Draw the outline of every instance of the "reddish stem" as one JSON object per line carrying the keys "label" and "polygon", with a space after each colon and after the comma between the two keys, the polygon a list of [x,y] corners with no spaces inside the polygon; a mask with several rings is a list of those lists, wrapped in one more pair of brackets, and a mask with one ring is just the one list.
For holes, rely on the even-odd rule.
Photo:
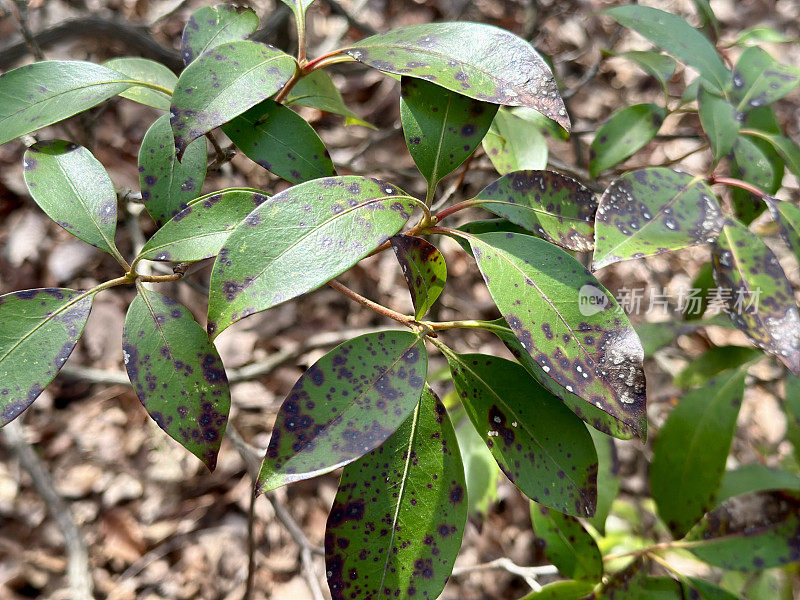
{"label": "reddish stem", "polygon": [[754,185],[738,179],[723,177],[719,177],[711,175],[707,180],[709,184],[721,184],[739,188],[749,192],[750,193],[763,199],[767,199],[771,196]]}

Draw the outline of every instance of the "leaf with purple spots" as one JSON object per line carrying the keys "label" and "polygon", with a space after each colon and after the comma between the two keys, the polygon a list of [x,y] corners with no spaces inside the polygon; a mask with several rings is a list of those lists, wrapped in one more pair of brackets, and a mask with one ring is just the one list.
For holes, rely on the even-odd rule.
{"label": "leaf with purple spots", "polygon": [[304,106],[339,115],[345,116],[347,125],[360,125],[376,129],[373,125],[359,118],[354,112],[347,108],[341,93],[329,75],[325,70],[320,69],[311,72],[296,83],[283,101],[286,106]]}
{"label": "leaf with purple spots", "polygon": [[[614,298],[584,266],[566,252],[547,242],[531,236],[509,233],[489,233],[469,238],[477,263],[496,305],[521,345],[549,378],[565,391],[582,398],[631,428],[640,438],[646,436],[645,386],[642,346],[633,328]],[[568,398],[568,404],[583,418],[584,411],[577,410],[572,399],[561,392],[558,396]]]}
{"label": "leaf with purple spots", "polygon": [[61,140],[38,142],[27,149],[23,159],[25,182],[32,197],[48,216],[74,236],[116,257],[122,258],[114,242],[117,219],[117,197],[114,185],[103,166],[86,148]]}
{"label": "leaf with purple spots", "polygon": [[766,203],[774,220],[778,225],[781,236],[785,242],[794,253],[798,260],[800,260],[800,207],[790,202],[778,200],[777,198],[767,198]]}
{"label": "leaf with purple spots", "polygon": [[739,222],[729,218],[713,248],[712,260],[717,287],[728,292],[721,297],[726,312],[736,326],[741,330],[759,347],[778,358],[795,374],[800,374],[800,316],[792,287],[774,254],[760,238]]}
{"label": "leaf with purple spots", "polygon": [[231,233],[220,251],[212,271],[209,298],[209,332],[215,336],[233,323],[251,314],[265,310],[317,288],[346,271],[400,230],[419,202],[395,186],[379,180],[356,175],[313,180],[290,188],[274,196],[253,210]]}
{"label": "leaf with purple spots", "polygon": [[731,151],[738,136],[741,125],[741,115],[733,105],[726,99],[710,92],[701,86],[698,96],[699,116],[703,130],[708,138],[713,153],[715,164]]}
{"label": "leaf with purple spots", "polygon": [[94,294],[67,289],[48,288],[19,291],[0,296],[0,427],[14,419],[28,407],[54,378],[66,362],[81,335],[91,310]]}
{"label": "leaf with purple spots", "polygon": [[58,122],[92,107],[132,87],[136,82],[121,74],[104,66],[82,61],[40,61],[0,74],[0,144]]}
{"label": "leaf with purple spots", "polygon": [[652,140],[658,132],[666,116],[666,112],[664,108],[651,103],[644,103],[626,107],[613,114],[604,124],[599,127],[592,142],[590,154],[590,176],[596,177],[605,170],[616,165],[634,154]]}
{"label": "leaf with purple spots", "polygon": [[119,57],[106,60],[103,65],[125,75],[130,79],[148,82],[164,90],[140,86],[134,86],[120,93],[121,97],[129,99],[144,105],[167,111],[169,110],[172,90],[173,90],[178,78],[169,68],[162,64],[152,60],[136,57]]}
{"label": "leaf with purple spots", "polygon": [[763,107],[783,97],[794,89],[800,82],[800,70],[796,67],[779,63],[772,58],[767,52],[758,47],[749,47],[742,52],[732,72],[732,99],[737,102],[737,111],[742,112]]}
{"label": "leaf with purple spots", "polygon": [[183,210],[191,201],[199,196],[206,176],[207,164],[207,148],[205,138],[198,139],[188,146],[179,163],[168,115],[164,115],[155,121],[145,134],[140,147],[138,161],[140,187],[143,201],[148,212],[158,224],[163,224]]}
{"label": "leaf with purple spots", "polygon": [[192,141],[241,114],[279,91],[294,74],[297,64],[294,58],[271,46],[247,40],[222,44],[210,49],[187,66],[180,76],[173,93],[170,120],[177,150],[180,158]]}
{"label": "leaf with purple spots", "polygon": [[128,309],[123,330],[123,355],[127,373],[139,400],[159,427],[203,462],[210,471],[214,470],[220,445],[227,423],[230,406],[230,392],[224,367],[216,349],[201,326],[196,322],[188,309],[176,301],[138,285],[138,293]]}
{"label": "leaf with purple spots", "polygon": [[353,462],[376,448],[389,438],[414,410],[422,393],[427,370],[427,355],[423,339],[410,331],[387,331],[360,336],[342,344],[321,358],[302,375],[280,407],[258,478],[257,492],[265,492],[293,482],[321,475]]}
{"label": "leaf with purple spots", "polygon": [[401,77],[401,100],[400,104],[401,120],[407,147],[416,165],[429,184],[429,189],[434,189],[440,180],[457,168],[472,154],[486,134],[498,109],[497,105],[478,101],[420,79]]}
{"label": "leaf with purple spots", "polygon": [[460,548],[467,515],[466,483],[457,441],[445,407],[427,386],[413,412],[383,444],[344,469],[326,527],[325,546],[327,581],[333,600],[356,598],[437,598],[444,587]]}
{"label": "leaf with purple spots", "polygon": [[[785,168],[782,161],[768,145],[765,149],[763,140],[753,139],[741,134],[734,143],[730,159],[730,167],[732,176],[752,184],[770,194],[774,194],[780,187]],[[731,188],[732,201],[736,217],[743,223],[748,225],[765,210],[766,206],[760,197],[739,188]]]}
{"label": "leaf with purple spots", "polygon": [[654,255],[714,241],[719,234],[723,221],[721,209],[711,188],[700,177],[656,166],[629,172],[614,180],[601,197],[595,220],[595,248],[593,264],[595,270],[620,261]]}
{"label": "leaf with purple spots", "polygon": [[139,254],[138,259],[175,262],[193,262],[216,256],[231,232],[253,209],[268,199],[269,195],[264,192],[248,188],[230,188],[204,195],[190,202],[187,207],[176,215],[155,233],[146,243]]}
{"label": "leaf with purple spots", "polygon": [[531,518],[536,538],[534,543],[557,568],[560,574],[566,578],[599,582],[603,574],[603,559],[597,544],[592,536],[575,517],[569,516],[536,503],[531,502]]}
{"label": "leaf with purple spots", "polygon": [[509,106],[525,106],[536,110],[569,130],[569,119],[552,73],[543,59],[528,42],[508,31],[484,24],[461,22],[411,25],[363,39],[344,51],[354,59],[381,71],[426,80],[457,93],[480,101]]}
{"label": "leaf with purple spots", "polygon": [[213,6],[205,6],[193,12],[186,24],[182,35],[181,46],[181,54],[184,64],[188,65],[193,60],[208,50],[220,44],[243,40],[250,36],[258,28],[259,22],[258,16],[251,8],[229,4],[218,4]]}
{"label": "leaf with purple spots", "polygon": [[289,108],[272,100],[266,100],[222,126],[222,130],[245,155],[256,163],[280,177],[295,184],[323,177],[335,176],[335,170],[326,147],[316,132],[306,120]]}
{"label": "leaf with purple spots", "polygon": [[537,387],[525,370],[518,364],[501,358],[477,354],[460,355],[440,346],[448,361],[456,390],[469,418],[504,473],[526,496],[546,506],[572,515],[587,517],[594,513],[597,496],[597,457],[591,437],[583,423],[557,399],[542,388],[536,393]]}
{"label": "leaf with purple spots", "polygon": [[500,108],[495,117],[490,128],[482,142],[485,152],[496,169],[502,176],[516,171],[544,169],[547,164],[549,150],[539,124],[525,118],[521,118],[515,114],[504,108]]}
{"label": "leaf with purple spots", "polygon": [[391,242],[409,289],[415,309],[415,318],[421,320],[438,298],[444,287],[447,275],[447,270],[444,258],[437,248],[422,238],[403,235],[397,235],[391,238]]}
{"label": "leaf with purple spots", "polygon": [[518,171],[504,176],[483,189],[471,202],[520,226],[541,238],[573,251],[588,251],[593,250],[594,218],[597,207],[597,200],[591,191],[574,179],[551,171]]}

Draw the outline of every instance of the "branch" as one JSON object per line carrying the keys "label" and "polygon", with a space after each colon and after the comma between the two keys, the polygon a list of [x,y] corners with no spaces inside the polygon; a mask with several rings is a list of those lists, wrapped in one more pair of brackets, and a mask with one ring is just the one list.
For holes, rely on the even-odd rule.
{"label": "branch", "polygon": [[492,570],[503,570],[523,578],[533,591],[541,591],[541,587],[536,578],[542,575],[554,575],[558,573],[557,568],[552,565],[525,567],[516,564],[506,557],[501,557],[490,562],[466,567],[455,567],[452,573],[452,577],[457,577],[471,573]]}

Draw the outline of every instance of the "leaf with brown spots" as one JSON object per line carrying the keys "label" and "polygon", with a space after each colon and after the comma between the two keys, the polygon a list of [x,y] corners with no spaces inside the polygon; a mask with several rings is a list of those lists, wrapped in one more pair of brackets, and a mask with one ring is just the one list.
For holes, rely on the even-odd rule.
{"label": "leaf with brown spots", "polygon": [[245,39],[258,29],[259,22],[258,16],[252,8],[230,4],[219,4],[212,6],[205,6],[193,12],[186,24],[182,35],[181,46],[181,54],[184,64],[188,65],[193,60],[208,50],[221,44]]}
{"label": "leaf with brown spots", "polygon": [[384,443],[413,411],[419,400],[427,373],[427,354],[422,337],[408,331],[388,331],[360,336],[342,344],[321,358],[302,375],[280,407],[258,478],[257,492],[269,491],[290,483],[314,477],[351,463]]}
{"label": "leaf with brown spots", "polygon": [[603,562],[601,553],[592,535],[586,530],[578,519],[532,502],[530,507],[532,522],[536,538],[534,543],[558,569],[560,574],[566,578],[598,582],[603,574]]}
{"label": "leaf with brown spots", "polygon": [[[743,180],[770,194],[774,194],[780,187],[785,168],[783,163],[770,146],[763,140],[751,138],[745,135],[739,135],[734,143],[730,160],[731,176]],[[745,224],[748,225],[765,210],[766,206],[760,197],[739,188],[731,188],[732,200],[736,217]]]}
{"label": "leaf with brown spots", "polygon": [[737,103],[737,111],[742,112],[763,107],[781,98],[792,91],[800,82],[800,70],[796,67],[779,63],[772,58],[767,52],[758,47],[749,47],[742,52],[732,72],[732,97]]}
{"label": "leaf with brown spots", "polygon": [[573,251],[589,251],[593,249],[594,221],[597,204],[594,194],[578,181],[555,172],[533,170],[510,173],[487,186],[471,201],[480,206],[520,226],[541,238]]}
{"label": "leaf with brown spots", "polygon": [[481,273],[498,308],[521,345],[551,380],[566,391],[583,399],[627,425],[640,437],[646,437],[645,388],[642,346],[633,328],[613,297],[586,268],[569,254],[546,241],[530,236],[511,233],[489,233],[468,237]]}
{"label": "leaf with brown spots", "polygon": [[230,234],[220,251],[212,271],[209,298],[209,332],[216,335],[233,323],[253,313],[265,310],[317,288],[341,274],[397,233],[410,217],[418,202],[395,186],[379,180],[356,175],[313,180],[290,188],[272,197],[253,210]]}
{"label": "leaf with brown spots", "polygon": [[605,170],[616,165],[634,154],[652,140],[658,132],[666,116],[666,112],[664,108],[651,103],[645,103],[626,107],[613,114],[597,131],[591,145],[590,176],[596,177]]}
{"label": "leaf with brown spots", "polygon": [[615,262],[658,254],[714,241],[719,234],[723,221],[721,210],[714,194],[708,185],[699,177],[661,167],[654,167],[629,172],[613,181],[601,197],[595,221],[595,249],[593,263],[595,271]]}
{"label": "leaf with brown spots", "polygon": [[736,326],[741,330],[759,347],[778,358],[795,374],[800,374],[800,316],[792,288],[777,258],[761,239],[738,221],[729,218],[713,248],[712,257],[715,281],[720,289],[728,291],[725,295],[720,295],[726,312]]}
{"label": "leaf with brown spots", "polygon": [[422,238],[403,235],[396,235],[391,238],[391,242],[409,289],[415,309],[415,319],[421,319],[426,314],[442,292],[447,278],[447,270],[444,258],[437,248]]}
{"label": "leaf with brown spots", "polygon": [[591,437],[583,423],[556,398],[537,386],[521,366],[508,360],[479,354],[458,355],[443,347],[458,395],[472,423],[507,477],[528,497],[546,506],[572,515],[587,517],[594,513],[597,496],[597,457]]}
{"label": "leaf with brown spots", "polygon": [[66,362],[81,335],[89,315],[94,297],[94,293],[77,291],[69,289],[47,288],[19,291],[0,296],[0,426],[7,424],[28,408],[54,378]]}
{"label": "leaf with brown spots", "polygon": [[446,22],[442,23],[412,25],[372,36],[353,44],[344,51],[356,60],[384,72],[427,80],[447,89],[480,101],[509,106],[524,106],[535,109],[569,130],[569,119],[551,71],[543,59],[528,42],[508,31],[484,24],[463,22]]}
{"label": "leaf with brown spots", "polygon": [[327,521],[325,547],[327,579],[333,600],[356,598],[437,598],[443,589],[459,551],[467,515],[466,483],[457,441],[445,408],[427,385],[414,411],[382,445],[344,468],[336,497]]}
{"label": "leaf with brown spots", "polygon": [[224,367],[218,353],[205,332],[186,307],[176,301],[138,285],[138,293],[129,307],[123,330],[123,355],[127,373],[139,400],[159,427],[198,458],[213,472],[216,465],[217,456],[227,423],[230,406],[230,392]]}
{"label": "leaf with brown spots", "polygon": [[544,169],[547,165],[548,153],[547,141],[541,132],[541,126],[537,123],[520,117],[506,109],[501,107],[495,117],[489,130],[483,140],[483,148],[497,171],[502,175],[516,171]]}

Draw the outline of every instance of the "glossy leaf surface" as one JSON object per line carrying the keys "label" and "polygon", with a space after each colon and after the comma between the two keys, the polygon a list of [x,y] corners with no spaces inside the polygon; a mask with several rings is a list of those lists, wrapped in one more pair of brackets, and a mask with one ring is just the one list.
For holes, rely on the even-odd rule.
{"label": "glossy leaf surface", "polygon": [[[177,81],[177,77],[169,68],[162,64],[152,60],[136,57],[119,57],[105,61],[103,65],[134,80],[148,82],[172,92]],[[118,94],[122,97],[162,110],[169,110],[171,96],[165,92],[143,86],[133,86]]]}
{"label": "glossy leaf surface", "polygon": [[444,257],[437,248],[422,238],[403,235],[399,235],[391,237],[391,243],[407,283],[415,310],[415,318],[421,320],[438,298],[444,288],[447,276],[447,270]]}
{"label": "glossy leaf surface", "polygon": [[212,6],[205,6],[192,13],[184,29],[181,42],[181,55],[186,66],[206,51],[220,44],[237,41],[245,39],[256,30],[259,24],[258,16],[251,8],[229,4],[219,4]]}
{"label": "glossy leaf surface", "polygon": [[460,22],[411,25],[369,37],[352,45],[345,52],[358,61],[382,71],[426,80],[458,93],[480,101],[509,106],[526,106],[534,109],[569,129],[569,120],[552,73],[545,62],[529,43],[508,31],[484,24]]}
{"label": "glossy leaf surface", "polygon": [[230,394],[226,373],[218,353],[205,332],[186,307],[164,295],[139,287],[137,295],[129,307],[123,331],[123,353],[126,370],[139,400],[159,427],[203,462],[212,472],[216,465],[217,456],[227,423],[230,406]]}
{"label": "glossy leaf surface", "polygon": [[193,140],[236,117],[280,90],[295,72],[295,59],[271,46],[247,40],[243,40],[214,47],[203,54],[187,66],[180,76],[173,95],[170,120],[179,157]]}
{"label": "glossy leaf surface", "polygon": [[512,172],[527,169],[532,170],[543,169],[547,166],[548,152],[547,143],[538,125],[526,119],[521,118],[502,108],[497,112],[489,130],[483,140],[484,149],[498,173],[505,175]]}
{"label": "glossy leaf surface", "polygon": [[222,127],[223,131],[246,156],[261,166],[288,181],[297,183],[335,175],[335,169],[324,144],[315,131],[302,117],[289,108],[271,100],[265,100]]}
{"label": "glossy leaf surface", "polygon": [[265,457],[258,479],[258,492],[268,491],[292,482],[314,477],[351,463],[384,443],[415,409],[422,393],[427,370],[427,356],[424,343],[420,337],[408,331],[387,331],[357,337],[335,348],[310,367],[299,379],[279,409]]}
{"label": "glossy leaf surface", "polygon": [[627,173],[612,182],[601,197],[596,218],[595,237],[594,270],[619,261],[653,255],[713,241],[719,233],[723,222],[721,210],[710,187],[699,177],[661,167],[642,169]]}
{"label": "glossy leaf surface", "polygon": [[344,468],[336,497],[327,522],[325,545],[327,579],[333,600],[353,598],[404,597],[436,598],[441,593],[459,550],[467,515],[466,483],[456,437],[444,406],[427,386],[415,410],[382,445]]}
{"label": "glossy leaf surface", "polygon": [[541,238],[567,249],[577,251],[590,251],[593,247],[594,218],[598,202],[590,190],[572,178],[550,171],[519,171],[500,178],[482,190],[473,200],[480,206],[526,229]]}
{"label": "glossy leaf surface", "polygon": [[765,106],[781,98],[793,90],[800,82],[800,68],[778,63],[765,51],[758,47],[749,47],[742,52],[733,70],[732,83],[732,95],[738,103],[737,108],[741,112]]}
{"label": "glossy leaf surface", "polygon": [[731,151],[739,133],[740,127],[740,115],[736,108],[727,100],[701,88],[698,95],[699,113],[701,125],[709,140],[713,152],[715,163]]}
{"label": "glossy leaf surface", "polygon": [[593,581],[599,581],[603,573],[603,563],[600,551],[594,539],[576,518],[549,509],[536,503],[531,503],[531,517],[536,538],[534,543],[557,568],[560,574],[566,578]]}
{"label": "glossy leaf surface", "polygon": [[610,119],[598,129],[591,145],[590,175],[595,178],[599,173],[621,162],[634,154],[654,138],[664,121],[666,114],[664,108],[654,104],[646,103],[629,106],[613,114]]}
{"label": "glossy leaf surface", "polygon": [[378,180],[355,176],[313,180],[288,189],[274,196],[255,209],[231,232],[214,265],[210,286],[209,332],[215,335],[231,324],[255,312],[259,312],[313,290],[344,272],[399,231],[413,212],[415,201],[395,186]]}
{"label": "glossy leaf surface", "polygon": [[4,426],[22,413],[42,392],[66,362],[82,333],[90,312],[94,296],[71,289],[47,288],[20,291],[0,296],[0,426]]}

